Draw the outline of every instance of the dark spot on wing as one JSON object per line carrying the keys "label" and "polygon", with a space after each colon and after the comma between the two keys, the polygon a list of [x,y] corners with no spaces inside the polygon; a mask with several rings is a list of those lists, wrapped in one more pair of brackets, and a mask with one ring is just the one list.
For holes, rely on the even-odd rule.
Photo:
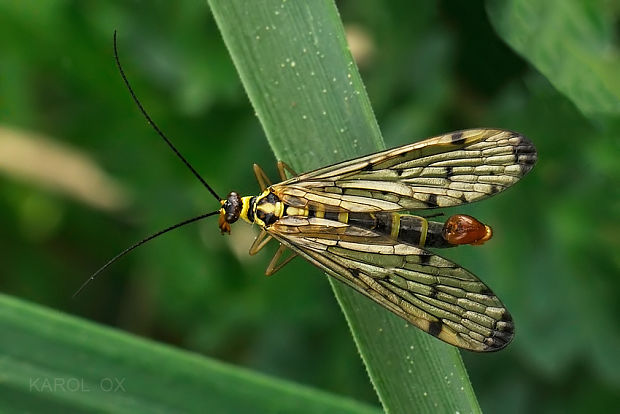
{"label": "dark spot on wing", "polygon": [[429,194],[426,204],[430,207],[437,207],[437,195],[435,194]]}
{"label": "dark spot on wing", "polygon": [[370,163],[361,169],[363,170],[361,171],[371,171],[373,169],[373,165],[374,164]]}
{"label": "dark spot on wing", "polygon": [[420,264],[425,265],[429,264],[431,259],[431,254],[424,253],[420,255],[419,256],[420,260]]}
{"label": "dark spot on wing", "polygon": [[465,142],[465,138],[463,138],[463,133],[461,132],[455,132],[457,133],[453,133],[451,137],[451,143],[455,145],[461,145]]}
{"label": "dark spot on wing", "polygon": [[404,170],[405,169],[400,168],[396,170],[397,175],[400,176],[403,174]]}
{"label": "dark spot on wing", "polygon": [[512,322],[513,320],[511,315],[507,310],[502,316],[501,321],[506,322]]}
{"label": "dark spot on wing", "polygon": [[511,315],[506,311],[502,315],[500,321],[504,323],[499,327],[496,326],[493,330],[490,336],[484,339],[484,344],[487,346],[486,351],[497,351],[502,349],[511,342],[514,336],[514,326]]}
{"label": "dark spot on wing", "polygon": [[443,324],[440,320],[436,321],[429,322],[429,328],[428,333],[436,337],[440,334],[442,330]]}
{"label": "dark spot on wing", "polygon": [[359,270],[351,268],[349,268],[350,273],[351,273],[354,278],[359,278],[359,272],[360,274]]}
{"label": "dark spot on wing", "polygon": [[487,347],[486,351],[495,351],[499,350],[503,348],[509,343],[510,343],[514,336],[514,327],[511,315],[506,311],[502,316],[500,320],[504,326],[496,327],[492,332],[489,338],[485,338],[484,342]]}
{"label": "dark spot on wing", "polygon": [[533,167],[537,161],[537,153],[536,149],[532,143],[526,138],[517,134],[520,138],[520,142],[513,147],[513,153],[515,157],[516,162],[521,166],[522,172],[524,175],[530,171]]}
{"label": "dark spot on wing", "polygon": [[438,294],[438,290],[436,289],[436,285],[434,284],[432,285],[430,285],[431,291],[429,295],[428,296],[429,298],[436,299]]}
{"label": "dark spot on wing", "polygon": [[488,346],[487,350],[492,351],[496,351],[504,348],[507,344],[511,342],[514,336],[514,326],[510,322],[507,327],[502,330],[497,329],[493,330],[491,336],[483,341]]}
{"label": "dark spot on wing", "polygon": [[512,333],[503,332],[499,331],[493,331],[492,337],[485,340],[485,344],[487,344],[490,350],[494,351],[499,350],[503,348],[511,341],[513,337]]}
{"label": "dark spot on wing", "polygon": [[479,293],[483,295],[489,296],[493,296],[495,294],[486,286],[484,286],[484,287]]}
{"label": "dark spot on wing", "polygon": [[453,176],[453,167],[451,166],[447,166],[446,169],[446,175],[448,178]]}

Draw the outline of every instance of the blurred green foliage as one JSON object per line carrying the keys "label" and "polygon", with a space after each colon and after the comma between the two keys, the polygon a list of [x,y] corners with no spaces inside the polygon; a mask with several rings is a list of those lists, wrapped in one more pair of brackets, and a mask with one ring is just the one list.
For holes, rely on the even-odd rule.
{"label": "blurred green foliage", "polygon": [[3,334],[0,344],[0,412],[88,413],[197,413],[212,412],[221,414],[287,412],[320,414],[332,412],[354,414],[376,414],[382,412],[378,407],[270,376],[134,336],[118,330],[98,325],[54,310],[0,294],[0,328]]}
{"label": "blurred green foliage", "polygon": [[[135,108],[117,73],[112,55],[112,31],[118,28],[120,52],[126,71],[147,110],[190,161],[221,194],[233,189],[247,195],[257,191],[250,164],[259,163],[275,178],[274,160],[204,1],[103,2],[6,0],[0,3],[0,126],[38,133],[82,151],[129,193],[130,206],[112,212],[92,207],[67,194],[49,190],[48,182],[19,179],[0,168],[1,291],[245,367],[377,404],[375,396],[333,296],[321,274],[302,261],[294,261],[271,279],[262,277],[270,252],[251,257],[246,254],[254,233],[250,226],[237,225],[231,237],[220,237],[214,220],[168,234],[120,261],[76,301],[69,299],[77,286],[109,257],[146,235],[182,219],[214,209],[214,201],[156,137]],[[484,126],[514,129],[528,135],[539,149],[539,164],[524,181],[503,195],[459,211],[472,213],[494,226],[495,239],[483,248],[461,249],[448,255],[483,278],[510,308],[517,326],[517,337],[509,349],[493,355],[463,355],[483,411],[603,411],[620,398],[620,259],[618,138],[620,134],[618,91],[618,7],[609,1],[571,1],[559,14],[571,19],[550,33],[538,28],[549,21],[533,1],[424,2],[352,0],[337,2],[345,25],[368,45],[368,54],[359,66],[388,147],[457,129]],[[605,83],[583,82],[602,73]],[[536,41],[523,42],[523,32]]]}

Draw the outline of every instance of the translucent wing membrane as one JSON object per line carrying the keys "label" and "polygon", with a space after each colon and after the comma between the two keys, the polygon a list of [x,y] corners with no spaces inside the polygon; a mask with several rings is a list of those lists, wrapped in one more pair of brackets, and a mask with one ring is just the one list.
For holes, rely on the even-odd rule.
{"label": "translucent wing membrane", "polygon": [[340,281],[350,286],[419,328],[450,344],[473,351],[495,351],[503,348],[511,341],[514,331],[511,316],[502,303],[485,284],[467,270],[425,249],[401,243],[369,230],[321,218],[298,217],[284,217],[268,228],[268,232],[289,248]]}
{"label": "translucent wing membrane", "polygon": [[531,170],[537,159],[536,150],[528,139],[515,132],[493,129],[472,129],[444,135],[326,167],[296,177],[273,186],[273,191],[286,204],[297,207],[311,207],[327,211],[371,212],[380,211],[395,211],[454,206],[484,199],[504,190],[515,183]]}

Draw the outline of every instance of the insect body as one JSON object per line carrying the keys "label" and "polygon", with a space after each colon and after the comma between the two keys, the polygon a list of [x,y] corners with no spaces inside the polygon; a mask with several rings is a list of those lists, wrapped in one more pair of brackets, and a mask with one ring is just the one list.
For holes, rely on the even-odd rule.
{"label": "insect body", "polygon": [[[282,182],[272,186],[259,166],[253,167],[263,193],[254,197],[241,197],[233,191],[221,203],[219,225],[222,232],[230,232],[230,225],[240,218],[261,228],[261,232],[250,249],[250,254],[256,254],[272,237],[282,243],[265,272],[271,275],[298,255],[427,332],[453,345],[475,351],[494,351],[505,347],[513,337],[514,328],[510,314],[490,289],[473,274],[426,249],[451,247],[462,244],[481,244],[491,238],[492,229],[470,216],[454,215],[443,224],[419,216],[399,213],[408,210],[455,206],[487,198],[509,187],[532,169],[537,157],[535,148],[525,137],[510,131],[491,129],[474,129],[445,135],[334,165],[297,176],[285,163],[277,163]],[[287,247],[293,253],[278,264]],[[286,170],[296,176],[287,180]]]}
{"label": "insect body", "polygon": [[[76,295],[105,268],[133,249],[166,232],[213,215],[218,215],[221,233],[230,233],[230,225],[240,219],[259,225],[261,232],[250,248],[250,254],[257,254],[273,237],[281,244],[265,272],[269,275],[276,272],[296,256],[301,256],[333,277],[360,292],[417,327],[450,344],[473,351],[495,351],[503,348],[512,340],[514,333],[512,318],[502,303],[487,286],[474,275],[460,266],[432,252],[429,248],[445,248],[465,244],[480,245],[491,238],[492,229],[470,216],[454,215],[443,223],[406,213],[415,210],[452,207],[484,199],[502,191],[514,184],[532,169],[537,159],[536,149],[531,142],[518,133],[496,129],[472,129],[448,134],[336,164],[299,175],[282,162],[277,163],[281,183],[272,184],[257,164],[253,169],[262,192],[258,195],[242,197],[233,191],[222,200],[180,153],[150,118],[133,92],[118,59],[115,33],[114,50],[120,73],[132,97],[147,120],[166,143],[221,204],[219,209],[182,222],[154,234],[128,248],[110,260],[81,286]],[[293,253],[282,259],[287,248]]]}

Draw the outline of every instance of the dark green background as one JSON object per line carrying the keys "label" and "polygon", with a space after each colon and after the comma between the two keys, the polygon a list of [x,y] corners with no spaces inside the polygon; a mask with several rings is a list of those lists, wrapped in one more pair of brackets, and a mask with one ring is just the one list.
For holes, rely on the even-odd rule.
{"label": "dark green background", "polygon": [[[70,195],[48,190],[46,181],[17,179],[0,166],[0,291],[194,351],[211,357],[376,404],[376,399],[336,302],[320,271],[298,259],[269,280],[262,275],[274,246],[253,258],[246,255],[255,229],[245,224],[234,225],[232,238],[219,236],[215,218],[162,237],[114,265],[76,301],[70,295],[93,270],[135,240],[187,217],[218,208],[216,203],[144,122],[122,84],[112,57],[112,32],[116,28],[125,69],[145,107],[197,169],[222,196],[232,189],[248,195],[258,192],[250,165],[256,162],[275,178],[275,161],[204,1],[162,2],[10,1],[0,3],[0,126],[43,135],[85,153],[130,193],[130,206],[112,213],[85,204]],[[457,129],[490,126],[517,130],[529,136],[539,149],[539,164],[517,187],[491,200],[457,211],[471,213],[493,226],[496,236],[487,246],[449,252],[448,256],[474,271],[499,294],[514,316],[517,332],[513,345],[495,355],[462,354],[484,411],[569,411],[602,410],[620,399],[620,391],[618,135],[620,120],[618,112],[585,116],[550,81],[504,43],[491,25],[484,2],[338,1],[345,26],[363,31],[371,43],[371,55],[359,65],[388,147]]]}

